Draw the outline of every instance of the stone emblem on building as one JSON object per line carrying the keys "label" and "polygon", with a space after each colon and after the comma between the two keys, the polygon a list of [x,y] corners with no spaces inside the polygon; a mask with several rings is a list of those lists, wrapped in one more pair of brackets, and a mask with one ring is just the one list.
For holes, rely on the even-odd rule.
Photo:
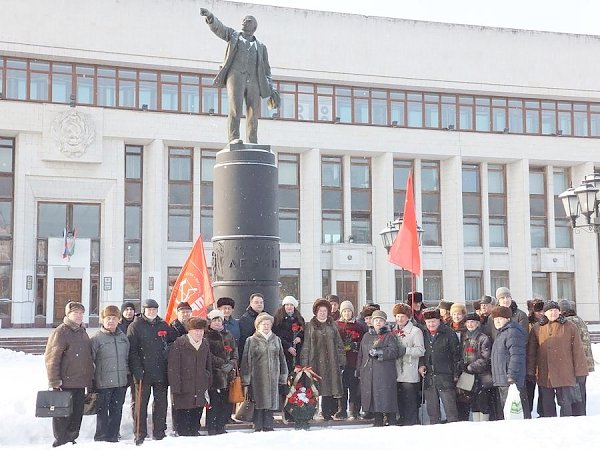
{"label": "stone emblem on building", "polygon": [[62,153],[71,158],[78,158],[82,156],[93,142],[95,138],[95,133],[92,122],[86,115],[78,112],[71,107],[69,110],[57,115],[52,124],[51,129],[52,136],[58,148]]}

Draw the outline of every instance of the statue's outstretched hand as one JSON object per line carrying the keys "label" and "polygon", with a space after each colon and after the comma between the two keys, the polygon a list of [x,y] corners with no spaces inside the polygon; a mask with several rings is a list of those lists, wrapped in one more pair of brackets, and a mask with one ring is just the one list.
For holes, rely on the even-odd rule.
{"label": "statue's outstretched hand", "polygon": [[209,10],[204,8],[200,8],[200,15],[206,17],[210,24],[214,16]]}

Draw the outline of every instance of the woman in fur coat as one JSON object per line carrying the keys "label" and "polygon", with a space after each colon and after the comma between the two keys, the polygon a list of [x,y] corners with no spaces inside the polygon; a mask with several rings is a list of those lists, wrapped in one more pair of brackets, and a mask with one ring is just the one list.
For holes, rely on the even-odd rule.
{"label": "woman in fur coat", "polygon": [[246,396],[255,403],[253,421],[255,431],[273,431],[273,412],[279,408],[279,386],[286,383],[288,374],[284,353],[280,338],[272,332],[273,317],[267,313],[259,313],[255,320],[256,332],[246,340],[242,358],[241,370],[242,374],[242,383],[246,388]]}

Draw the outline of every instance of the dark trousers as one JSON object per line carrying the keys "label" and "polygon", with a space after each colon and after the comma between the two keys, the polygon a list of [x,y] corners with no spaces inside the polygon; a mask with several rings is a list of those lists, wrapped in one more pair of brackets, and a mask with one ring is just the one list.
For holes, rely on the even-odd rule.
{"label": "dark trousers", "polygon": [[200,425],[200,421],[202,417],[203,408],[197,407],[199,408],[187,409],[173,409],[173,415],[177,422],[177,431],[180,436],[197,436],[199,433]]}
{"label": "dark trousers", "polygon": [[360,398],[360,390],[359,379],[355,376],[356,368],[346,368],[342,370],[343,396],[339,401],[338,413],[343,416],[347,416],[349,407],[351,417],[352,416],[359,417],[361,405]]}
{"label": "dark trousers", "polygon": [[419,392],[420,382],[412,383],[399,382],[401,383],[397,383],[397,395],[399,411],[398,418],[398,424],[402,426],[407,425],[413,425],[418,424],[418,410],[420,402]]}
{"label": "dark trousers", "polygon": [[94,440],[101,441],[116,441],[118,438],[122,415],[122,409],[125,398],[127,387],[114,387],[116,388],[98,389],[97,406],[97,415],[96,430]]}
{"label": "dark trousers", "polygon": [[438,389],[434,386],[432,386],[425,388],[424,395],[426,402],[427,412],[429,416],[431,424],[437,424],[441,422],[440,399],[442,402],[446,415],[447,422],[454,422],[458,421],[458,413],[456,399],[456,393],[455,389],[450,389],[444,390]]}
{"label": "dark trousers", "polygon": [[128,382],[127,387],[129,388],[130,392],[130,399],[131,413],[133,420],[133,431],[135,435],[135,421],[136,411],[135,407],[136,403],[136,397],[137,393],[136,389],[135,384],[131,375],[128,375]]}
{"label": "dark trousers", "polygon": [[206,427],[209,435],[220,434],[223,432],[231,414],[231,407],[228,401],[228,389],[222,389],[218,390],[209,389],[210,407],[207,412]]}
{"label": "dark trousers", "polygon": [[[498,420],[504,420],[504,407],[508,394],[509,386],[498,386],[497,389],[498,394],[497,413],[496,411]],[[517,386],[519,391],[521,402],[523,409],[524,419],[531,419],[531,411],[527,408],[528,402],[527,391],[524,385],[522,388]],[[538,390],[542,389],[538,385]]]}
{"label": "dark trousers", "polygon": [[572,412],[573,416],[586,416],[586,396],[587,398],[586,389],[586,383],[587,377],[577,377],[577,383],[579,387],[582,399],[582,401],[573,403],[572,408]]}
{"label": "dark trousers", "polygon": [[543,405],[542,405],[544,417],[556,417],[557,415],[555,400],[555,395],[560,408],[560,417],[573,416],[572,399],[568,392],[570,388],[566,387],[549,388],[547,387],[538,386],[538,389],[541,394]]}
{"label": "dark trousers", "polygon": [[[144,381],[142,384],[141,398],[136,398],[136,402],[139,402],[139,419],[134,413],[134,418],[135,434],[136,438],[147,438],[147,410],[151,392],[153,395],[152,417],[153,421],[153,437],[164,436],[166,429],[167,399],[167,391],[168,387],[166,383],[158,383],[160,382],[149,383]],[[138,419],[139,421],[139,435],[138,432]],[[139,385],[136,382],[136,389]]]}
{"label": "dark trousers", "polygon": [[338,406],[338,400],[332,396],[321,396],[321,405],[322,415],[324,420],[332,420],[333,416],[337,410]]}
{"label": "dark trousers", "polygon": [[232,69],[228,72],[226,84],[229,110],[227,121],[229,141],[240,138],[240,120],[244,113],[243,108],[244,100],[246,103],[246,142],[257,143],[257,137],[258,119],[261,109],[261,101],[259,85],[255,72],[256,68],[251,68],[249,74],[243,74]]}
{"label": "dark trousers", "polygon": [[259,409],[255,408],[253,416],[254,431],[269,431],[273,430],[274,421],[273,414],[273,410]]}
{"label": "dark trousers", "polygon": [[63,388],[63,391],[71,392],[72,396],[72,403],[73,407],[71,415],[67,417],[53,417],[52,422],[53,433],[57,443],[64,444],[68,442],[73,442],[78,438],[82,420],[85,395],[85,388]]}

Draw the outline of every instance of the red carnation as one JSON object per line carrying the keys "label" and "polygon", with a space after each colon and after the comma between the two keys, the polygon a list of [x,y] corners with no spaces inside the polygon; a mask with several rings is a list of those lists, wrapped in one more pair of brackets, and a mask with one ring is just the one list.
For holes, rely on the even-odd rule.
{"label": "red carnation", "polygon": [[157,332],[157,335],[162,338],[163,336],[164,338],[167,334],[167,331],[163,330],[161,330]]}
{"label": "red carnation", "polygon": [[224,345],[224,349],[226,352],[230,352],[234,350],[233,349],[230,345]]}

